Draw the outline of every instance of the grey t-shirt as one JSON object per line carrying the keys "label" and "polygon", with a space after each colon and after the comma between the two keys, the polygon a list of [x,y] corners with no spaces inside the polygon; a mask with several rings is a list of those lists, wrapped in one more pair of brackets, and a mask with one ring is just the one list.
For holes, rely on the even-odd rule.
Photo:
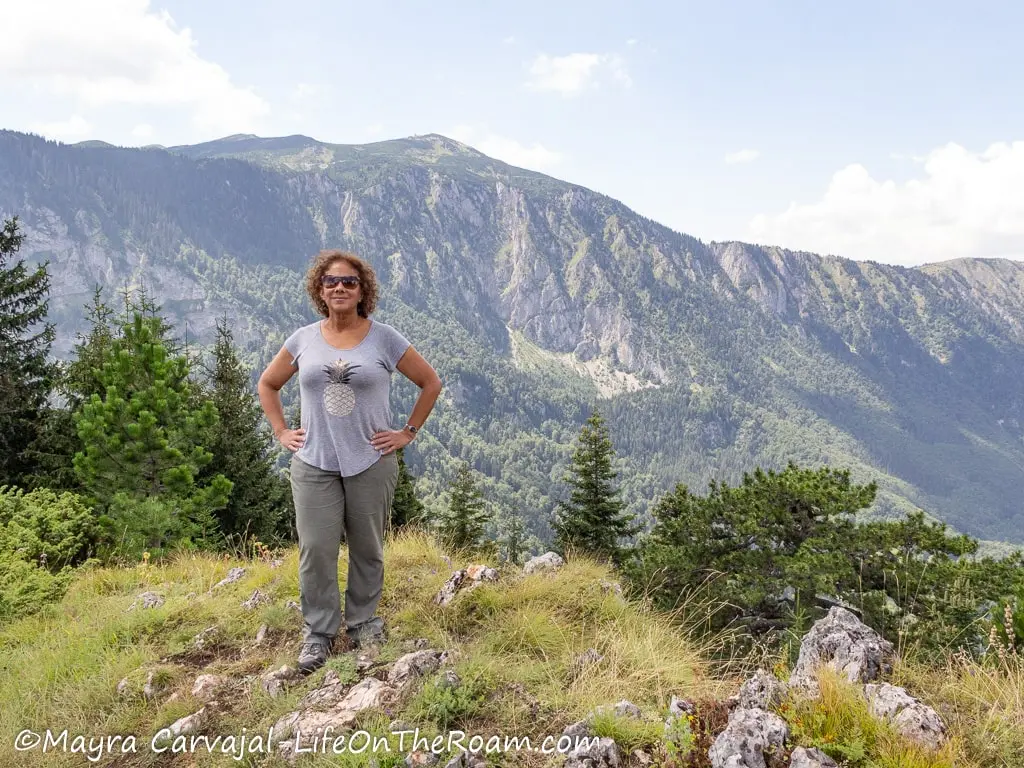
{"label": "grey t-shirt", "polygon": [[301,427],[306,430],[304,446],[294,453],[302,462],[348,477],[366,470],[380,458],[381,453],[370,444],[373,433],[393,429],[390,402],[391,373],[411,343],[392,326],[371,319],[371,327],[362,341],[352,349],[339,349],[330,345],[322,335],[320,321],[298,329],[283,343],[298,368],[301,411]]}

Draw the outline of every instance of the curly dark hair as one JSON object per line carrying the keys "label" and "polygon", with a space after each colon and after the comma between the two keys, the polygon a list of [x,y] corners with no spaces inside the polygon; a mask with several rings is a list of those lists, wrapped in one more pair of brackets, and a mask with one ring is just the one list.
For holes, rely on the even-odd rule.
{"label": "curly dark hair", "polygon": [[368,263],[351,252],[335,249],[328,249],[318,253],[306,275],[306,290],[318,312],[325,317],[329,317],[329,310],[321,294],[321,279],[330,267],[339,261],[345,261],[357,271],[360,279],[361,299],[356,311],[360,316],[367,317],[375,311],[378,298],[378,283],[374,270]]}

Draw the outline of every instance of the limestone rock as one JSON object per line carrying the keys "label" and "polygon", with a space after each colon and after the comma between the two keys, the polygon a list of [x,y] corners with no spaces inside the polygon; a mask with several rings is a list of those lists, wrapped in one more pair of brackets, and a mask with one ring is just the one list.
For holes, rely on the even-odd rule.
{"label": "limestone rock", "polygon": [[163,596],[155,592],[147,591],[137,596],[127,610],[131,611],[141,606],[142,609],[151,609],[159,607],[163,605],[165,601]]}
{"label": "limestone rock", "polygon": [[563,768],[620,768],[623,764],[619,747],[613,739],[606,737],[599,738],[592,738],[587,743],[579,746],[568,754]]}
{"label": "limestone rock", "polygon": [[911,696],[901,687],[885,683],[880,685],[872,684],[866,685],[864,692],[869,701],[870,711],[877,717],[890,721],[902,735],[920,744],[935,749],[941,747],[946,738],[946,726],[936,711],[931,707]]}
{"label": "limestone rock", "polygon": [[713,768],[767,768],[768,764],[766,756],[781,753],[788,737],[788,726],[778,715],[759,709],[738,709],[731,713],[727,727],[715,740],[708,753]]}
{"label": "limestone rock", "polygon": [[466,568],[467,577],[474,582],[487,581],[494,581],[498,580],[498,573],[494,568],[480,564],[472,564]]}
{"label": "limestone rock", "polygon": [[682,699],[673,694],[670,701],[669,708],[669,715],[677,717],[695,714],[696,710],[694,703],[690,700],[686,699]]}
{"label": "limestone rock", "polygon": [[434,598],[434,603],[443,606],[450,603],[458,592],[474,588],[485,581],[494,581],[498,579],[498,575],[495,569],[481,565],[471,565],[466,568],[453,572]]}
{"label": "limestone rock", "polygon": [[209,674],[201,674],[196,678],[191,691],[192,696],[204,702],[208,701],[212,698],[215,691],[227,682],[226,678],[217,675]]}
{"label": "limestone rock", "polygon": [[261,676],[261,684],[264,690],[274,699],[284,691],[288,683],[301,678],[301,674],[294,668],[288,665],[284,665],[278,669]]}
{"label": "limestone rock", "polygon": [[344,698],[348,692],[349,688],[346,684],[342,683],[336,671],[328,670],[324,676],[319,687],[307,692],[297,705],[297,709],[326,709],[332,707]]}
{"label": "limestone rock", "polygon": [[530,574],[541,571],[550,570],[557,570],[565,564],[563,558],[553,551],[549,551],[543,554],[533,557],[524,564],[523,570],[524,574]]}
{"label": "limestone rock", "polygon": [[257,646],[263,644],[269,631],[269,626],[263,623],[260,627],[257,633],[254,641]]}
{"label": "limestone rock", "polygon": [[[358,712],[369,707],[383,707],[392,702],[398,694],[397,690],[386,683],[373,677],[368,677],[353,686],[341,699],[331,703],[326,695],[319,698],[322,705],[329,705],[327,709],[301,708],[280,718],[274,726],[275,733],[286,739],[298,730],[302,736],[302,747],[308,746],[306,740],[311,744],[314,737],[323,734],[328,726],[337,732],[352,727],[355,723]],[[286,756],[294,754],[295,744],[293,739],[282,747],[282,751]]]}
{"label": "limestone rock", "polygon": [[816,748],[807,749],[803,747],[799,747],[792,752],[789,768],[838,768],[838,764],[822,751]]}
{"label": "limestone rock", "polygon": [[361,653],[356,658],[356,670],[359,675],[363,675],[369,671],[375,664],[376,653]]}
{"label": "limestone rock", "polygon": [[256,589],[248,599],[242,603],[242,607],[250,610],[254,610],[259,606],[270,602],[270,598],[258,589]]}
{"label": "limestone rock", "polygon": [[441,664],[446,655],[442,652],[427,649],[408,653],[399,658],[393,665],[388,675],[388,682],[397,688],[405,688],[418,678],[434,672]]}
{"label": "limestone rock", "polygon": [[[169,733],[168,742],[179,736],[190,734],[202,728],[208,720],[208,716],[207,707],[204,707],[192,714],[179,719],[166,728],[160,736],[165,736]],[[157,744],[164,740],[162,738],[156,740]]]}
{"label": "limestone rock", "polygon": [[225,578],[214,585],[211,589],[216,589],[237,582],[245,575],[246,571],[245,567],[232,567],[229,571]]}
{"label": "limestone rock", "polygon": [[145,699],[150,700],[156,698],[163,689],[163,685],[159,683],[155,682],[155,673],[151,671],[147,674],[147,679],[143,689],[143,695]]}
{"label": "limestone rock", "polygon": [[765,670],[759,668],[754,675],[741,686],[738,699],[739,706],[743,708],[757,708],[767,710],[772,710],[778,706],[785,700],[787,693],[787,686]]}
{"label": "limestone rock", "polygon": [[802,641],[798,660],[790,679],[790,685],[806,689],[812,692],[816,690],[815,672],[820,666],[829,665],[852,683],[868,683],[891,671],[895,652],[892,644],[862,622],[852,612],[840,607],[832,607],[824,618],[816,622]]}
{"label": "limestone rock", "polygon": [[563,730],[561,736],[567,737],[571,739],[576,739],[594,735],[589,719],[584,719],[570,725]]}
{"label": "limestone rock", "polygon": [[482,755],[472,753],[467,751],[463,751],[451,759],[445,764],[445,768],[486,768],[487,765],[486,760]]}

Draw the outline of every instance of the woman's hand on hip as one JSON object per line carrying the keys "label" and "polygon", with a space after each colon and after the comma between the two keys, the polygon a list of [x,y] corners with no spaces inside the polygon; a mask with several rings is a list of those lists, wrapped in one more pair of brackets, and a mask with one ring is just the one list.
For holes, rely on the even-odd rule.
{"label": "woman's hand on hip", "polygon": [[405,430],[385,430],[374,434],[371,440],[371,445],[385,455],[393,451],[404,447],[412,442],[413,436],[411,433]]}
{"label": "woman's hand on hip", "polygon": [[295,430],[285,429],[278,435],[278,439],[282,446],[293,453],[300,449],[304,444],[306,430],[300,428]]}

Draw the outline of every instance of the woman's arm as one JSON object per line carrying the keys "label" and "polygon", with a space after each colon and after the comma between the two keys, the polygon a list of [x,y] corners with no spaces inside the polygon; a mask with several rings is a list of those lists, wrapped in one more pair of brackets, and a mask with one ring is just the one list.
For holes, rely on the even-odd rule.
{"label": "woman's arm", "polygon": [[[435,370],[411,345],[399,361],[396,367],[399,371],[420,388],[420,393],[407,422],[418,429],[422,426],[431,412],[442,389],[442,383]],[[409,444],[416,437],[413,433],[403,428],[398,430],[375,433],[371,441],[371,445],[385,454]]]}
{"label": "woman's arm", "polygon": [[280,394],[280,390],[298,369],[293,362],[293,355],[283,346],[261,375],[257,387],[261,406],[272,428],[276,439],[280,441],[284,447],[291,451],[300,449],[304,441],[305,429],[288,430]]}
{"label": "woman's arm", "polygon": [[435,370],[411,345],[396,366],[399,371],[419,387],[421,391],[407,422],[419,429],[424,423],[431,412],[442,389],[442,383]]}

